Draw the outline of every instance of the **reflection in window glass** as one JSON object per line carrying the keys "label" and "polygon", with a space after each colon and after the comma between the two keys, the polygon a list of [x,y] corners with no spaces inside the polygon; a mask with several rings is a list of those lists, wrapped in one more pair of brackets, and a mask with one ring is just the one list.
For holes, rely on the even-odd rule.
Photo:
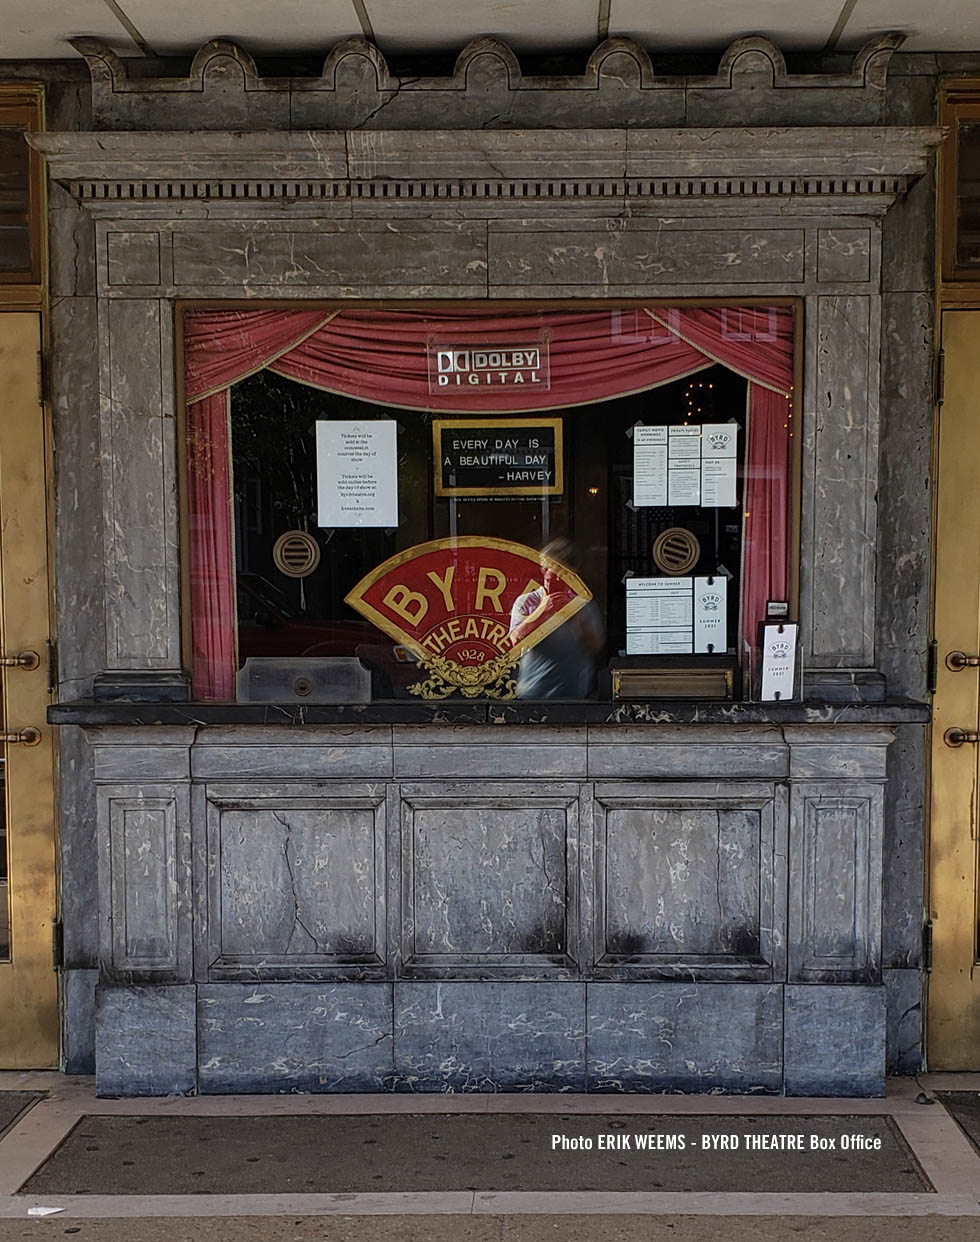
{"label": "reflection in window glass", "polygon": [[190,312],[184,321],[188,351],[188,521],[195,694],[200,697],[319,702],[493,697],[611,699],[634,673],[671,672],[674,697],[694,692],[691,677],[717,670],[716,697],[751,696],[758,631],[769,602],[789,604],[793,317],[787,308],[727,307],[568,312],[286,311]]}
{"label": "reflection in window glass", "polygon": [[30,273],[31,265],[29,218],[30,192],[30,151],[21,128],[0,127],[0,273]]}

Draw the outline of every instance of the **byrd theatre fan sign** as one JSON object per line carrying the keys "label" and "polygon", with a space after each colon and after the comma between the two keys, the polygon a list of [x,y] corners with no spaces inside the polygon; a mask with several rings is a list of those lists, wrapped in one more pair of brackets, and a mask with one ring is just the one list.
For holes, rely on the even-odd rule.
{"label": "byrd theatre fan sign", "polygon": [[436,495],[446,497],[508,496],[559,496],[563,489],[562,464],[562,424],[560,418],[499,420],[461,419],[433,420],[433,454]]}
{"label": "byrd theatre fan sign", "polygon": [[[513,697],[515,690],[514,668],[520,656],[573,616],[593,597],[583,581],[564,565],[516,542],[477,536],[430,541],[394,555],[363,578],[346,597],[346,602],[416,656],[430,675],[410,689],[423,698],[443,698],[457,690],[465,696]],[[511,640],[511,617],[516,602],[534,592],[537,604],[530,616],[522,616],[521,641],[515,646]],[[549,570],[549,591],[544,590],[545,568]]]}

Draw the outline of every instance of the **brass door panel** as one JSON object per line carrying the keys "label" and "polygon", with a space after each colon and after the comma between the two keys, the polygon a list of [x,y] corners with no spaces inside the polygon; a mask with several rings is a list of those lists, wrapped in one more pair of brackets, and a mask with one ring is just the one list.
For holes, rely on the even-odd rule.
{"label": "brass door panel", "polygon": [[978,940],[978,764],[980,746],[968,738],[980,730],[980,669],[962,659],[980,656],[980,311],[946,311],[941,325],[945,361],[945,391],[939,425],[935,608],[938,674],[932,730],[932,771],[929,904],[933,928],[933,967],[928,984],[928,1066],[935,1071],[980,1069],[980,946]]}
{"label": "brass door panel", "polygon": [[52,961],[52,922],[55,910],[55,847],[52,731],[44,719],[48,701],[49,603],[47,567],[44,418],[39,393],[40,316],[35,313],[0,313],[0,658],[15,661],[2,667],[2,745],[8,891],[0,894],[0,928],[10,931],[0,942],[0,1016],[0,1068],[41,1068],[57,1066],[59,1051],[57,980]]}

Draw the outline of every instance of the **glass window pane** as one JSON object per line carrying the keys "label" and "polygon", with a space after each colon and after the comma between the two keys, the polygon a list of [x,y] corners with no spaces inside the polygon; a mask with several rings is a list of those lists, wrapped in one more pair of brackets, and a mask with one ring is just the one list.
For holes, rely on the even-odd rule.
{"label": "glass window pane", "polygon": [[980,269],[980,122],[959,123],[958,130],[956,211],[956,267]]}
{"label": "glass window pane", "polygon": [[[341,311],[316,319],[316,312],[278,311],[189,312],[184,325],[192,360],[199,349],[203,379],[188,370],[187,390],[205,393],[188,408],[189,551],[195,693],[201,697],[313,703],[491,697],[597,699],[692,695],[692,675],[711,697],[751,696],[758,628],[772,600],[788,610],[792,487],[792,312],[780,307],[669,308],[655,316],[638,310],[522,311],[499,306],[486,311]],[[254,366],[263,349],[276,371]]]}
{"label": "glass window pane", "polygon": [[0,127],[0,273],[10,274],[29,273],[31,268],[29,217],[30,197],[30,149],[20,128]]}

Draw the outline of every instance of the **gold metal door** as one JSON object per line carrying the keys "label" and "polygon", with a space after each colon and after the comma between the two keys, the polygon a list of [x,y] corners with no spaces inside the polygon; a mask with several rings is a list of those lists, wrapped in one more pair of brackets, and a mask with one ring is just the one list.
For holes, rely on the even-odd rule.
{"label": "gold metal door", "polygon": [[0,311],[0,651],[3,815],[0,847],[0,1068],[44,1068],[57,1066],[59,1051],[57,981],[52,959],[52,923],[55,912],[55,849],[52,733],[44,718],[48,699],[49,616],[44,419],[39,389],[40,314]]}
{"label": "gold metal door", "polygon": [[962,310],[943,313],[942,342],[945,360],[944,398],[939,423],[935,604],[937,672],[932,731],[932,771],[929,904],[933,936],[933,958],[928,997],[928,1066],[932,1070],[980,1069],[980,942],[978,884],[978,770],[980,722],[980,311]]}

